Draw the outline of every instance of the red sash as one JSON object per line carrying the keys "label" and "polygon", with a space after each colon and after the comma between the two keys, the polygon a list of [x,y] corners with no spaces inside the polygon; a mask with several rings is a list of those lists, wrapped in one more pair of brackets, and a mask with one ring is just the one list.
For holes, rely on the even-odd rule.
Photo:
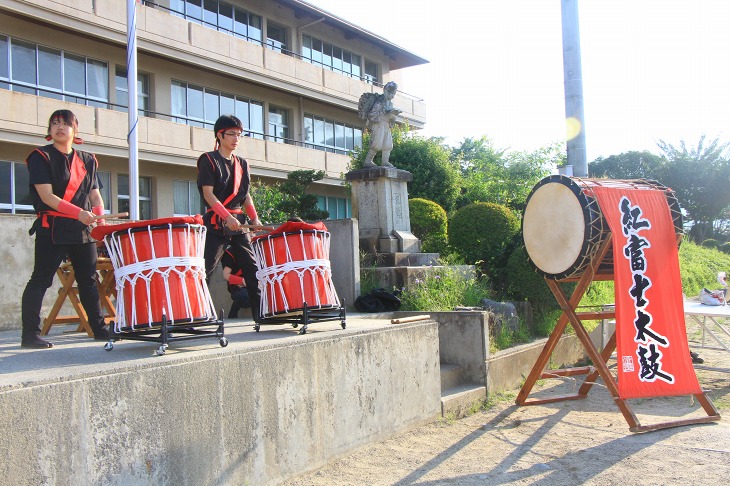
{"label": "red sash", "polygon": [[[70,203],[73,199],[87,174],[87,170],[84,163],[78,155],[78,151],[74,151],[74,155],[70,165],[70,177],[64,193],[63,200]],[[57,211],[49,210],[37,213],[37,217],[42,217],[42,227],[47,228],[49,227],[47,216],[58,217],[63,217],[72,219],[76,218]],[[50,164],[50,158],[39,148],[34,149]]]}

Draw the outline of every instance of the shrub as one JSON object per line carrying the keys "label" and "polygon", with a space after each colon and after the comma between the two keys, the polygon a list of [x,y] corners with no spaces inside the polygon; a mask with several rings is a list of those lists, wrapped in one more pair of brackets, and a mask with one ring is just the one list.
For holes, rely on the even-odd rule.
{"label": "shrub", "polygon": [[511,245],[519,231],[519,221],[513,212],[507,207],[491,203],[474,203],[459,209],[449,221],[448,230],[448,238],[449,244],[462,254],[468,263],[474,263],[478,261],[485,261],[491,276],[495,276],[503,265],[502,261],[510,249]]}
{"label": "shrub", "polygon": [[718,250],[722,251],[723,253],[730,254],[730,242],[728,242],[721,244],[718,248]]}
{"label": "shrub", "polygon": [[[526,252],[523,246],[518,246],[507,259],[505,275],[505,298],[509,300],[530,302],[533,309],[533,330],[536,335],[548,335],[553,329],[561,311],[559,306],[543,277],[535,272],[528,260]],[[563,284],[563,288],[567,295],[571,294],[575,284]]]}
{"label": "shrub", "polygon": [[435,202],[420,198],[409,199],[409,209],[410,213],[411,229],[414,235],[422,241],[422,252],[430,252],[441,253],[446,250],[447,242],[447,216],[445,210]]}
{"label": "shrub", "polygon": [[720,242],[718,240],[710,238],[706,238],[702,243],[701,246],[708,248],[717,248],[720,246]]}

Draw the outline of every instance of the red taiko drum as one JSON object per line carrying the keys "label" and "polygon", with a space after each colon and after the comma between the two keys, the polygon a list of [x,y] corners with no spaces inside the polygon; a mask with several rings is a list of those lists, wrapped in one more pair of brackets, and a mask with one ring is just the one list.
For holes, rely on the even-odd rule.
{"label": "red taiko drum", "polygon": [[[601,244],[612,235],[591,189],[598,186],[629,189],[658,190],[665,193],[674,224],[678,245],[683,234],[681,209],[674,192],[656,181],[642,180],[587,179],[554,175],[543,179],[535,185],[527,199],[522,221],[522,230],[525,247],[529,260],[543,277],[554,280],[578,279],[595,259]],[[599,273],[613,272],[612,251],[608,252],[597,268]]]}
{"label": "red taiko drum", "polygon": [[313,224],[294,222],[287,222],[270,234],[254,238],[252,244],[255,258],[258,269],[257,276],[261,293],[260,316],[264,318],[279,315],[299,313],[306,307],[312,309],[340,308],[340,303],[331,278],[331,267],[329,259],[330,235],[323,222]]}
{"label": "red taiko drum", "polygon": [[170,325],[184,324],[189,327],[191,323],[217,318],[212,300],[205,279],[204,247],[206,230],[198,216],[159,219],[96,227],[92,233],[93,238],[103,238],[114,267],[117,291],[115,332],[120,332],[160,326],[164,316]]}

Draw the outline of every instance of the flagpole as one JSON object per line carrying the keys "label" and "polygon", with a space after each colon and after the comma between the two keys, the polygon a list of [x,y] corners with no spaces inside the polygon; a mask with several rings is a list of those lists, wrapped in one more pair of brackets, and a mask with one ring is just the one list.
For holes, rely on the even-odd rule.
{"label": "flagpole", "polygon": [[128,94],[128,110],[129,130],[128,134],[129,154],[129,211],[131,220],[139,220],[139,185],[138,162],[138,112],[137,79],[136,10],[137,0],[127,0],[127,72]]}

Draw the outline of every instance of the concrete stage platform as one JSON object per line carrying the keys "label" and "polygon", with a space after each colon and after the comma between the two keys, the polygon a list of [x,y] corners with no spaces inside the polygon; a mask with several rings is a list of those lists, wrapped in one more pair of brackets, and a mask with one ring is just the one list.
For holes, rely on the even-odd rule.
{"label": "concrete stage platform", "polygon": [[154,355],[159,344],[125,340],[116,342],[113,351],[104,351],[104,343],[70,331],[76,326],[53,326],[50,338],[56,347],[44,351],[20,348],[20,331],[0,331],[0,477],[12,484],[103,484],[107,485],[166,484],[193,485],[276,484],[302,472],[316,468],[354,448],[438,417],[440,410],[440,387],[438,322],[431,320],[391,325],[389,315],[348,315],[344,331],[337,321],[310,324],[305,336],[289,325],[265,325],[256,333],[252,321],[232,320],[224,326],[229,345],[222,349],[215,337],[172,343],[164,356]]}

